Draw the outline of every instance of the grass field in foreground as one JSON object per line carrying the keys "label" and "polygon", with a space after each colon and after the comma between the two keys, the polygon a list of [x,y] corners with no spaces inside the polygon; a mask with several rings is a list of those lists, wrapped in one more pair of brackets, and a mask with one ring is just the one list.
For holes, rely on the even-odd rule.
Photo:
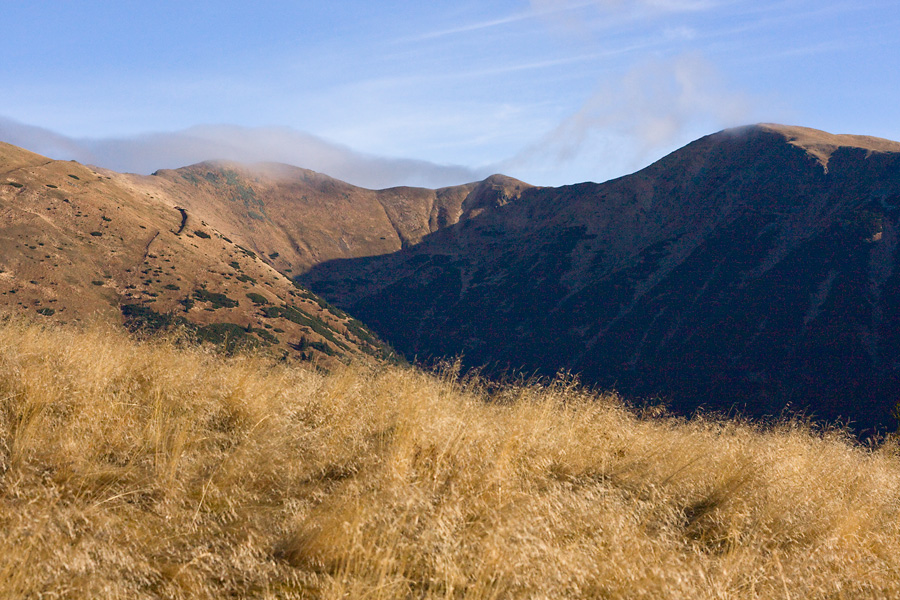
{"label": "grass field in foreground", "polygon": [[355,365],[324,373],[251,355],[226,358],[209,349],[183,347],[166,340],[138,342],[111,329],[50,329],[13,320],[0,325],[0,598],[693,598],[900,598],[900,452],[894,442],[864,449],[839,432],[816,432],[793,422],[762,427],[704,418],[690,420],[635,415],[611,395],[593,395],[566,381],[506,387],[498,391],[410,368]]}

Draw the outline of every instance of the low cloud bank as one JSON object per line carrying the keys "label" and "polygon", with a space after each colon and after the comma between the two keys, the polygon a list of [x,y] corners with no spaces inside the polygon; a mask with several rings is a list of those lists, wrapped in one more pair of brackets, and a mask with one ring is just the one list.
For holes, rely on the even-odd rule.
{"label": "low cloud bank", "polygon": [[231,160],[245,163],[264,162],[281,162],[317,171],[353,184],[374,189],[403,185],[420,186],[434,188],[480,180],[487,174],[467,167],[440,165],[420,160],[388,158],[365,154],[289,128],[249,128],[227,125],[203,125],[176,132],[154,133],[122,138],[82,139],[71,138],[51,131],[0,117],[0,140],[55,159],[72,160],[118,171],[148,174],[159,169],[177,168],[209,160]]}

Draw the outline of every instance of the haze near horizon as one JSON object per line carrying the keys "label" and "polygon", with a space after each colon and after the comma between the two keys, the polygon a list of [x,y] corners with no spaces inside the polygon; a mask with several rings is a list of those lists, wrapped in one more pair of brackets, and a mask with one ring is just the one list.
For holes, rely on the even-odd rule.
{"label": "haze near horizon", "polygon": [[759,121],[791,123],[830,131],[900,139],[900,121],[891,101],[900,81],[896,32],[900,19],[894,3],[882,1],[816,3],[809,0],[788,0],[751,3],[720,0],[514,0],[417,4],[393,1],[374,4],[353,1],[327,5],[303,2],[152,4],[63,3],[13,4],[4,11],[12,26],[0,41],[6,85],[0,93],[0,139],[58,159],[72,159],[122,171],[148,172],[213,159],[289,162],[368,187],[452,185],[500,172],[540,186],[604,180],[631,172],[698,137],[726,127]]}

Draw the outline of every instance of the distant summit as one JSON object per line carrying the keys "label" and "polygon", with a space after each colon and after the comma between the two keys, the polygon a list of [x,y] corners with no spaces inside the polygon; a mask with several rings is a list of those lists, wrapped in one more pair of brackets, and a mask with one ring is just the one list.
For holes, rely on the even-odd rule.
{"label": "distant summit", "polygon": [[633,398],[662,397],[683,414],[700,407],[759,416],[797,410],[826,420],[849,419],[860,432],[896,425],[892,414],[900,395],[900,143],[866,136],[835,135],[799,127],[759,124],[707,135],[636,173],[604,183],[538,188],[502,175],[454,187],[365,189],[307,169],[272,163],[205,162],[148,176],[126,175],[49,159],[8,145],[0,144],[0,306],[54,321],[115,320],[136,329],[178,324],[211,341],[264,345],[291,356],[326,362],[368,356],[379,359],[392,353],[382,339],[409,357],[427,360],[453,355],[491,375],[518,371],[551,375],[562,369],[579,375],[585,383],[615,389]]}
{"label": "distant summit", "polygon": [[859,148],[875,152],[900,152],[900,142],[870,136],[850,135],[837,135],[810,128],[765,123],[755,126],[761,129],[778,133],[784,136],[790,144],[803,148],[810,154],[818,159],[823,166],[827,167],[828,161],[833,152],[842,147]]}
{"label": "distant summit", "polygon": [[900,143],[864,136],[834,135],[806,128],[764,124],[728,130],[699,139],[633,175],[600,184],[524,189],[516,202],[492,207],[474,218],[427,236],[420,244],[390,255],[326,263],[301,277],[313,289],[361,318],[411,357],[461,355],[468,366],[486,366],[489,372],[516,370],[552,374],[561,369],[579,373],[587,384],[616,388],[633,397],[663,396],[682,412],[704,407],[753,415],[778,414],[787,407],[830,420],[850,418],[859,429],[895,425],[890,413],[900,398],[900,279],[898,233],[900,226]]}

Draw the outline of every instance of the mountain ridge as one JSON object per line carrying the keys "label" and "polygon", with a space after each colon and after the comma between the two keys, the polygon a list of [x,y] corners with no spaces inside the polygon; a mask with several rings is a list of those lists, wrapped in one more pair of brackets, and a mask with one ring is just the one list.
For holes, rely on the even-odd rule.
{"label": "mountain ridge", "polygon": [[777,132],[785,136],[790,144],[806,149],[811,155],[815,156],[826,169],[828,160],[832,152],[841,147],[855,147],[878,152],[900,152],[900,142],[872,136],[845,134],[832,134],[811,128],[770,123],[762,123],[757,126],[763,129]]}
{"label": "mountain ridge", "polygon": [[359,322],[300,287],[253,252],[206,222],[204,215],[184,208],[178,196],[168,196],[142,178],[87,167],[74,162],[56,161],[3,143],[0,148],[0,308],[8,313],[21,313],[50,322],[73,323],[97,320],[122,324],[136,330],[178,326],[199,339],[216,342],[231,350],[240,345],[265,346],[288,357],[313,360],[324,365],[352,357],[389,356],[392,352]]}
{"label": "mountain ridge", "polygon": [[[401,187],[370,191],[307,169],[279,164],[243,165],[228,161],[209,161],[145,176],[122,174],[49,159],[0,145],[0,188],[8,243],[0,278],[8,287],[0,295],[10,309],[49,310],[37,243],[22,244],[11,225],[29,202],[30,237],[60,225],[77,244],[46,257],[66,256],[82,281],[69,282],[68,302],[82,319],[93,301],[104,315],[119,314],[124,297],[161,315],[189,314],[203,328],[227,311],[210,307],[200,270],[191,278],[189,290],[160,276],[169,265],[156,264],[143,277],[127,272],[120,256],[149,260],[151,245],[163,243],[168,261],[203,264],[217,294],[235,293],[237,276],[253,278],[239,294],[258,294],[259,306],[241,296],[229,318],[264,340],[269,317],[282,319],[297,298],[329,324],[332,338],[350,349],[360,345],[377,354],[377,343],[352,314],[409,357],[464,356],[464,363],[494,374],[509,369],[552,375],[560,369],[580,374],[586,384],[617,388],[630,397],[663,396],[685,414],[701,406],[758,416],[776,414],[789,405],[828,420],[851,418],[862,430],[889,426],[900,383],[900,334],[889,325],[899,321],[900,143],[866,136],[836,135],[800,127],[758,123],[705,136],[635,173],[602,183],[589,182],[554,188],[538,187],[498,174],[470,184],[434,189]],[[92,201],[57,223],[52,217],[76,191]],[[108,220],[113,211],[129,211],[131,243]],[[335,353],[345,349],[307,329],[308,340]],[[287,278],[297,279],[339,308],[292,288]],[[200,232],[212,236],[219,254],[204,254]],[[74,246],[98,264],[85,265]],[[103,241],[106,255],[90,254]]]}
{"label": "mountain ridge", "polygon": [[479,214],[494,197],[507,201],[531,186],[505,176],[492,176],[483,181],[431,190],[405,186],[375,190],[358,187],[316,172],[295,167],[270,163],[250,166],[221,161],[200,163],[175,170],[160,170],[156,175],[161,184],[187,204],[222,216],[221,227],[247,237],[248,244],[265,255],[276,251],[281,256],[277,266],[287,272],[299,273],[327,260],[389,253],[419,242],[424,236],[448,225]]}
{"label": "mountain ridge", "polygon": [[[409,356],[462,355],[469,366],[488,366],[487,370],[522,369],[551,375],[559,369],[580,373],[587,384],[616,387],[633,396],[664,395],[682,413],[702,406],[723,411],[736,407],[748,415],[778,414],[787,404],[829,420],[852,418],[861,428],[888,426],[900,383],[900,340],[888,324],[899,320],[897,238],[900,191],[900,144],[875,138],[840,136],[787,126],[757,125],[707,135],[636,173],[607,182],[528,190],[517,203],[427,236],[421,244],[392,255],[320,264],[300,280],[367,322]],[[412,333],[400,328],[412,315],[423,316]]]}

